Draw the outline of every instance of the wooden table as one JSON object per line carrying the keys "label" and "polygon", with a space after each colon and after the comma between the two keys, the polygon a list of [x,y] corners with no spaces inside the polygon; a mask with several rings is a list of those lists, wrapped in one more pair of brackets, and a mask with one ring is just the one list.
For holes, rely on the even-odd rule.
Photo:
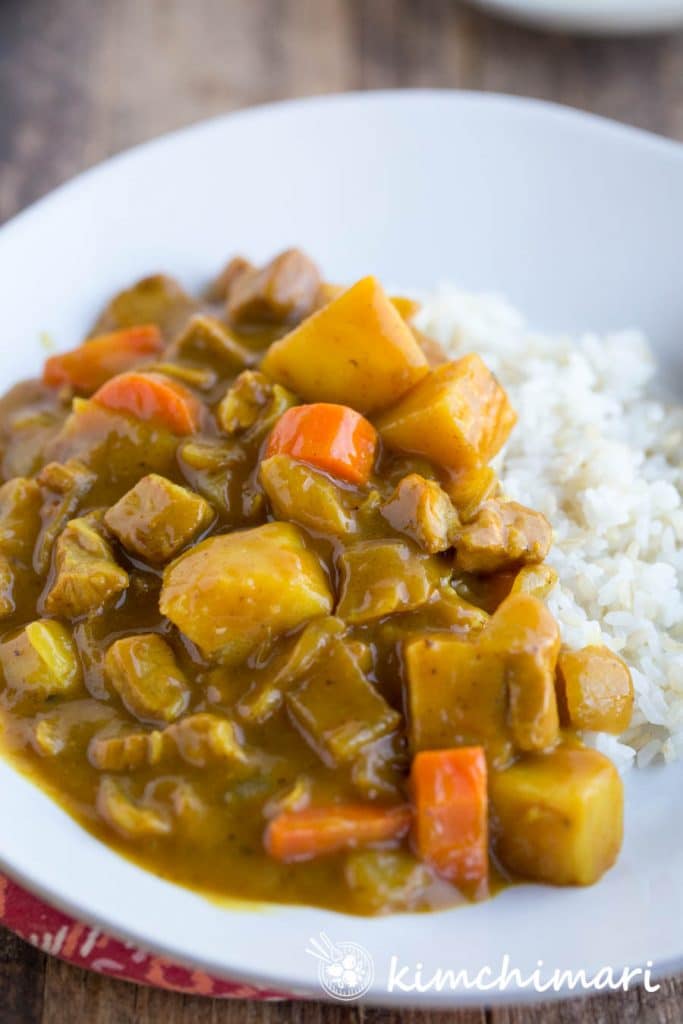
{"label": "wooden table", "polygon": [[[503,24],[451,0],[5,0],[0,5],[0,222],[75,173],[128,146],[203,117],[275,99],[343,90],[433,86],[492,90],[540,97],[580,107],[683,140],[683,35],[603,41],[546,35]],[[0,931],[0,1024],[81,1024],[178,1024],[184,1022],[335,1024],[350,1021],[384,1024],[400,1020],[417,1024],[489,1024],[679,1022],[683,1019],[683,978],[666,982],[657,996],[634,992],[529,1009],[419,1014],[308,1004],[293,1005],[222,1003],[137,988],[70,968]]]}

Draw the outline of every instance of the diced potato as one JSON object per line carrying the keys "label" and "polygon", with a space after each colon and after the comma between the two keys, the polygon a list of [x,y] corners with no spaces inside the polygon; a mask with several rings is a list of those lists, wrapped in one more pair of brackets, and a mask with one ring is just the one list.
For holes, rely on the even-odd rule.
{"label": "diced potato", "polygon": [[496,852],[504,867],[521,877],[557,885],[592,885],[616,861],[622,842],[623,820],[623,793],[621,780],[615,767],[606,757],[594,750],[560,747],[551,753],[529,756],[504,771],[490,774],[490,794],[493,811],[493,833]]}
{"label": "diced potato", "polygon": [[488,614],[479,607],[464,599],[453,587],[450,582],[446,582],[436,592],[425,609],[425,613],[428,618],[428,624],[445,629],[462,631],[466,636],[473,637],[480,632],[486,625],[489,619]]}
{"label": "diced potato", "polygon": [[458,516],[448,496],[438,483],[428,480],[416,473],[412,473],[401,480],[390,499],[383,505],[381,511],[383,516],[394,529],[410,537],[424,550],[432,554],[444,551],[453,545],[451,538],[459,524]]}
{"label": "diced potato", "polygon": [[311,619],[331,612],[333,600],[327,579],[317,558],[306,548],[303,537],[296,526],[286,523],[271,523],[252,529],[209,538],[181,556],[165,570],[159,608],[178,628],[208,656],[217,655],[225,662],[240,662],[258,645]]}
{"label": "diced potato", "polygon": [[175,746],[171,738],[163,730],[153,730],[149,732],[131,732],[120,734],[101,733],[92,737],[88,747],[88,758],[91,764],[99,770],[108,772],[133,771],[142,767],[153,767],[162,763],[170,753],[175,752]]}
{"label": "diced potato", "polygon": [[260,463],[259,480],[268,497],[275,518],[295,522],[309,529],[342,537],[353,534],[357,528],[349,493],[337,486],[324,474],[301,462],[296,461],[287,455],[274,455]]}
{"label": "diced potato", "polygon": [[436,368],[399,402],[380,416],[375,423],[384,441],[390,448],[410,454],[422,455],[438,465],[457,471],[477,467],[494,456],[507,439],[516,419],[505,392],[478,355],[472,354]]}
{"label": "diced potato", "polygon": [[447,749],[452,747],[483,745],[492,764],[503,766],[512,755],[512,744],[507,721],[507,693],[504,664],[484,651],[477,642],[446,634],[429,634],[407,641],[404,647],[404,659],[408,684],[409,736],[412,751]]}
{"label": "diced potato", "polygon": [[26,567],[31,565],[34,546],[41,526],[40,512],[42,503],[42,492],[35,480],[19,477],[8,481],[0,487],[0,551],[4,556],[12,561],[16,560]]}
{"label": "diced potato", "polygon": [[301,684],[287,694],[286,701],[290,712],[302,734],[326,763],[333,765],[350,762],[370,743],[397,728],[400,722],[400,715],[390,707],[373,685],[368,681],[349,648],[342,639],[334,639],[327,648],[323,659],[313,667]]}
{"label": "diced potato", "polygon": [[245,268],[233,278],[228,293],[227,308],[228,316],[233,323],[282,323],[295,322],[310,314],[315,307],[321,280],[318,268],[304,253],[296,249],[290,249],[281,253],[261,269]]}
{"label": "diced potato", "polygon": [[216,414],[219,427],[230,436],[236,436],[250,443],[266,435],[285,411],[297,403],[297,399],[293,394],[272,381],[259,371],[246,370],[237,377],[218,406]]}
{"label": "diced potato", "polygon": [[105,660],[105,673],[110,684],[119,695],[124,705],[130,713],[142,721],[152,724],[162,724],[173,721],[186,710],[190,695],[188,682],[171,649],[165,640],[157,634],[139,634],[118,639],[108,648]]}
{"label": "diced potato", "polygon": [[204,314],[195,314],[188,322],[184,330],[174,343],[169,353],[172,358],[186,358],[206,363],[224,374],[235,374],[254,361],[254,354],[239,342],[217,318]]}
{"label": "diced potato", "polygon": [[198,534],[205,530],[216,516],[206,499],[156,474],[150,474],[141,480],[105,513],[105,524],[127,550],[147,561],[154,563],[162,563],[172,558]]}
{"label": "diced potato", "polygon": [[503,666],[508,689],[508,719],[516,747],[523,751],[543,750],[553,745],[559,737],[559,722],[554,682],[555,672],[560,645],[559,629],[553,616],[539,600],[527,594],[516,594],[506,598],[491,618],[479,640],[482,651],[498,659]]}
{"label": "diced potato", "polygon": [[444,574],[439,561],[418,551],[409,542],[373,540],[359,543],[345,550],[338,560],[341,579],[340,594],[336,614],[346,622],[356,624],[370,621],[398,612],[405,612],[425,604],[429,600]]}
{"label": "diced potato", "polygon": [[104,777],[100,782],[96,803],[97,811],[106,823],[125,838],[135,840],[169,835],[173,829],[171,817],[166,808],[147,806],[135,803],[127,793],[120,783],[108,777]]}
{"label": "diced potato", "polygon": [[394,307],[375,278],[367,276],[270,347],[262,363],[263,371],[308,401],[328,402],[348,405],[363,413],[384,409],[396,401],[428,372],[427,361],[408,326]]}
{"label": "diced potato", "polygon": [[0,644],[0,665],[8,688],[21,695],[34,695],[41,698],[53,695],[71,695],[81,687],[82,673],[77,651],[69,630],[62,624],[54,620],[42,619],[28,624],[14,636]]}
{"label": "diced potato", "polygon": [[515,576],[510,593],[514,594],[519,593],[529,594],[541,600],[548,596],[554,588],[558,580],[558,574],[551,566],[544,564],[532,565],[523,567]]}
{"label": "diced potato", "polygon": [[129,574],[116,563],[112,549],[101,533],[101,516],[93,513],[81,518],[71,520],[59,536],[55,548],[53,578],[44,600],[45,610],[52,614],[75,618],[92,611],[97,611],[107,602],[118,596],[129,584]]}
{"label": "diced potato", "polygon": [[499,482],[495,471],[489,466],[485,464],[478,464],[468,468],[464,469],[451,475],[443,485],[457,511],[462,522],[469,522],[476,514],[483,502],[494,496],[499,487]]}
{"label": "diced potato", "polygon": [[487,574],[513,569],[523,565],[540,563],[547,556],[552,540],[552,527],[544,515],[515,502],[493,499],[483,504],[472,521],[456,530],[453,537],[456,549],[455,560],[456,571],[478,574]]}
{"label": "diced potato", "polygon": [[632,678],[628,667],[623,660],[605,646],[587,646],[577,651],[563,650],[560,654],[557,666],[557,682],[558,702],[563,724],[580,730],[601,731],[619,734],[629,727],[633,711],[634,693]]}
{"label": "diced potato", "polygon": [[129,288],[115,295],[99,317],[92,331],[93,336],[123,328],[153,323],[158,325],[168,341],[182,328],[189,317],[197,309],[197,304],[183,289],[179,283],[169,276],[158,274],[144,278]]}
{"label": "diced potato", "polygon": [[91,490],[95,482],[95,475],[77,459],[71,459],[66,463],[50,462],[42,469],[37,478],[43,497],[41,512],[42,526],[35,547],[33,561],[36,572],[40,575],[44,575],[49,567],[54,543],[70,519],[76,515],[82,500]]}
{"label": "diced potato", "polygon": [[178,722],[167,728],[166,733],[174,742],[182,759],[188,763],[197,767],[205,767],[215,763],[242,769],[248,766],[249,760],[241,738],[233,722],[228,719],[212,713],[199,713],[183,718]]}
{"label": "diced potato", "polygon": [[174,468],[178,437],[153,423],[99,406],[96,402],[77,398],[73,402],[73,410],[59,433],[48,447],[46,456],[61,463],[75,457],[96,473],[106,489],[114,484],[131,486],[148,472],[168,473]]}
{"label": "diced potato", "polygon": [[280,655],[260,673],[257,681],[239,703],[238,710],[244,720],[252,724],[262,724],[282,706],[285,692],[322,656],[332,638],[344,632],[345,626],[341,620],[333,616],[323,616],[308,623],[298,635],[290,641],[284,653]]}

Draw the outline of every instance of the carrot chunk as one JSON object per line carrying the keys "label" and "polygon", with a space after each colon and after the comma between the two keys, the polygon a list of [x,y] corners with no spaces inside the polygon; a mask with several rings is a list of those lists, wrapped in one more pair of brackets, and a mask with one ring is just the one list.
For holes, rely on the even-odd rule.
{"label": "carrot chunk", "polygon": [[267,457],[277,454],[285,454],[352,483],[361,484],[367,482],[373,467],[377,442],[377,434],[371,423],[360,414],[347,406],[325,403],[317,403],[290,408],[282,415],[271,434],[268,446]]}
{"label": "carrot chunk", "polygon": [[281,813],[271,821],[266,830],[264,841],[268,854],[276,860],[286,863],[309,860],[317,857],[370,844],[399,839],[406,835],[410,827],[411,813],[407,806],[377,807],[366,804],[339,804]]}
{"label": "carrot chunk", "polygon": [[411,780],[415,810],[414,841],[419,856],[442,876],[457,886],[469,897],[480,898],[487,894],[488,880],[488,814],[486,762],[483,747],[464,747],[452,749],[423,751],[417,754],[412,763]]}
{"label": "carrot chunk", "polygon": [[146,357],[160,352],[163,348],[163,339],[158,327],[152,323],[104,334],[68,352],[50,357],[46,361],[43,373],[44,384],[55,387],[69,386],[80,393],[91,394],[112,377],[130,369]]}
{"label": "carrot chunk", "polygon": [[178,435],[186,435],[195,432],[200,424],[203,407],[201,402],[184,386],[160,374],[152,373],[128,372],[109,379],[95,394],[92,399],[102,407],[128,413],[140,420],[153,422]]}

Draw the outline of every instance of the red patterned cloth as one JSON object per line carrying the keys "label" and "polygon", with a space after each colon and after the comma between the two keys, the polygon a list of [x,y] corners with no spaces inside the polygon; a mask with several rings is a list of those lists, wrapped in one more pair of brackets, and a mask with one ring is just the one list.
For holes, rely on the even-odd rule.
{"label": "red patterned cloth", "polygon": [[125,980],[180,992],[222,998],[269,1000],[293,998],[286,994],[231,981],[220,980],[200,971],[183,967],[102,933],[49,906],[4,876],[0,875],[0,923],[46,953],[57,956],[77,966]]}

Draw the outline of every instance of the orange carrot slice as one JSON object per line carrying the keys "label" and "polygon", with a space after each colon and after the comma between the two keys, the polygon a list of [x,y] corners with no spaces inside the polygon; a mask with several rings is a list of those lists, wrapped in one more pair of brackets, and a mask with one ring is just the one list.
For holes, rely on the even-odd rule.
{"label": "orange carrot slice", "polygon": [[129,372],[111,378],[93,395],[93,400],[105,408],[128,413],[141,420],[154,422],[181,436],[193,433],[199,428],[203,410],[201,401],[182,385],[160,374],[155,373]]}
{"label": "orange carrot slice", "polygon": [[418,855],[442,876],[457,886],[467,895],[478,898],[486,895],[488,884],[488,813],[486,760],[482,746],[424,751],[417,754],[412,762],[411,781],[415,811],[414,842]]}
{"label": "orange carrot slice", "polygon": [[367,482],[373,467],[376,452],[377,436],[375,429],[367,419],[350,407],[327,403],[318,403],[291,408],[286,411],[277,423],[271,434],[267,451],[267,457],[277,454],[287,454],[296,459],[307,463],[348,482],[359,484]]}
{"label": "orange carrot slice", "polygon": [[411,811],[407,806],[377,807],[366,804],[339,804],[281,813],[271,821],[266,830],[264,841],[268,854],[276,860],[287,863],[307,860],[360,846],[400,839],[408,833],[411,820]]}
{"label": "orange carrot slice", "polygon": [[57,387],[68,386],[79,393],[90,394],[103,385],[109,378],[130,369],[146,357],[159,353],[164,347],[162,336],[157,325],[149,324],[125,329],[99,336],[66,353],[52,356],[46,360],[43,373],[43,382],[49,386]]}

